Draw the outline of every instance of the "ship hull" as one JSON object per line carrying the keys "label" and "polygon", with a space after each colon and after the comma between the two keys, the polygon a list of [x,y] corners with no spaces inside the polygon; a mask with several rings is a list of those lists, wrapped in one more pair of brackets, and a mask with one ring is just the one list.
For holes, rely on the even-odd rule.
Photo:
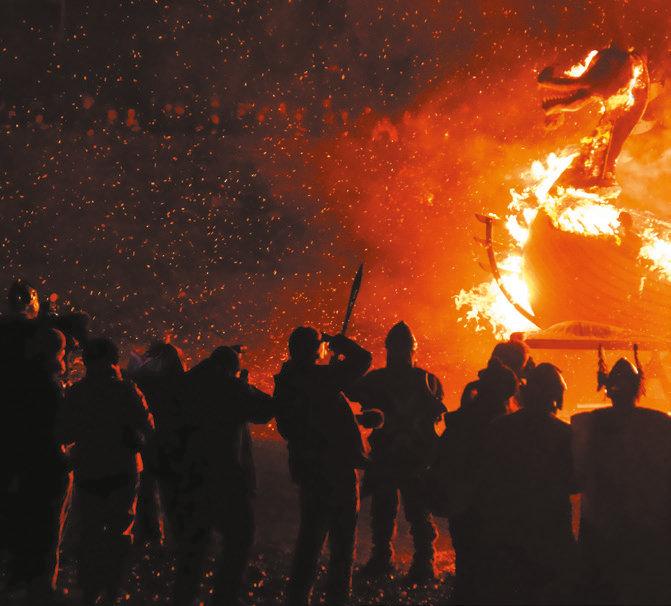
{"label": "ship hull", "polygon": [[671,283],[644,266],[636,257],[638,247],[630,247],[605,237],[592,237],[561,231],[554,226],[547,214],[541,211],[533,222],[524,252],[524,275],[530,291],[530,304],[541,329],[564,321],[581,321],[607,324],[636,331],[654,338],[671,338]]}

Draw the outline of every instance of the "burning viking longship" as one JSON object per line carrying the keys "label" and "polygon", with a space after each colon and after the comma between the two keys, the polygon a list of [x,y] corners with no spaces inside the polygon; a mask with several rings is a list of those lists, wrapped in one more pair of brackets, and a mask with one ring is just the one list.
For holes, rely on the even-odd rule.
{"label": "burning viking longship", "polygon": [[[600,118],[595,131],[576,146],[551,155],[546,166],[536,167],[538,173],[533,184],[521,193],[514,192],[506,227],[517,246],[502,262],[494,252],[493,233],[494,217],[479,217],[487,226],[486,246],[495,283],[531,327],[545,328],[570,323],[598,327],[612,327],[616,333],[635,330],[637,335],[671,342],[671,226],[645,213],[623,210],[617,206],[620,189],[615,178],[615,163],[625,141],[644,114],[648,101],[650,83],[645,59],[636,53],[612,46],[589,54],[583,62],[558,75],[553,68],[547,68],[538,75],[539,87],[554,96],[545,100],[543,106],[548,124],[562,121],[565,114],[595,103],[600,105]],[[492,293],[481,285],[480,290],[459,293],[456,305],[470,307],[469,318],[478,318]]]}

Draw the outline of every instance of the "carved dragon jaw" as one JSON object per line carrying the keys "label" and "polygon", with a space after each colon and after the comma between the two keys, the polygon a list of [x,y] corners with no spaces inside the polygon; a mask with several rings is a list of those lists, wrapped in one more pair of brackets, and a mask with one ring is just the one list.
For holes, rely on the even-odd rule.
{"label": "carved dragon jaw", "polygon": [[539,88],[544,91],[554,94],[554,96],[547,96],[543,99],[542,107],[547,117],[564,112],[571,112],[580,110],[592,101],[596,100],[593,96],[590,84],[584,77],[554,76],[554,67],[547,67],[539,73],[537,81]]}
{"label": "carved dragon jaw", "polygon": [[565,112],[573,112],[578,111],[593,101],[595,101],[588,88],[578,88],[566,85],[558,88],[554,86],[548,88],[554,91],[560,91],[568,93],[564,96],[548,97],[543,99],[542,107],[546,115],[550,116]]}
{"label": "carved dragon jaw", "polygon": [[592,102],[603,102],[626,86],[631,76],[630,55],[627,51],[612,46],[590,54],[581,66],[575,66],[556,77],[553,67],[547,67],[540,72],[537,80],[539,88],[545,91],[550,91],[556,95],[543,98],[542,107],[547,116],[554,116],[561,113],[578,111]]}

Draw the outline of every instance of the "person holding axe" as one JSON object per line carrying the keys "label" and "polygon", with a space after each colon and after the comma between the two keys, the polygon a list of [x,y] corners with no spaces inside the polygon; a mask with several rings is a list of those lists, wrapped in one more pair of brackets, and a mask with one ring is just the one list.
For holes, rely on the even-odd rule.
{"label": "person holding axe", "polygon": [[[290,470],[293,481],[298,485],[300,504],[300,527],[293,558],[287,596],[288,606],[307,606],[316,576],[318,561],[324,542],[328,536],[330,551],[326,603],[330,606],[341,606],[349,601],[359,499],[359,486],[356,470],[366,467],[367,459],[357,420],[345,396],[370,367],[372,360],[371,354],[344,335],[360,280],[360,272],[353,288],[342,332],[334,336],[323,334],[311,327],[300,326],[293,330],[288,340],[289,358],[275,378],[275,405],[278,430],[288,444]],[[380,422],[380,413],[363,414],[359,420],[363,425],[374,426]],[[326,346],[332,352],[331,364],[319,364],[326,354]]]}

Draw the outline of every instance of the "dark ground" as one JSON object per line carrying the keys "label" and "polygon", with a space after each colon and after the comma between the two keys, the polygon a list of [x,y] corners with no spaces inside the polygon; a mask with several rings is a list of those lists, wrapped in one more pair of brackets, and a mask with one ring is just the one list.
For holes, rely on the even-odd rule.
{"label": "dark ground", "polygon": [[[285,443],[274,439],[256,439],[255,446],[258,480],[256,545],[249,575],[248,602],[257,606],[282,604],[298,521],[297,494],[288,474]],[[446,602],[454,569],[454,557],[445,520],[437,520],[440,533],[437,564],[441,574],[441,582],[434,586],[408,589],[402,586],[399,578],[378,584],[355,583],[353,604],[358,606],[366,604],[440,604]],[[135,549],[132,571],[122,593],[121,604],[132,606],[151,604],[172,604],[168,598],[174,575],[174,566],[169,547],[161,548],[148,543]],[[62,571],[59,584],[67,602],[77,605],[79,594],[75,580],[75,565],[70,556],[67,538],[64,547]],[[363,564],[369,555],[370,545],[369,512],[370,502],[368,498],[362,502],[358,536],[357,565]],[[402,575],[409,565],[412,553],[407,524],[400,513],[397,543],[397,563]],[[3,598],[0,590],[0,603],[10,606],[18,605],[19,601]],[[207,595],[210,572],[206,571],[204,578],[203,596]],[[315,592],[316,603],[323,603],[323,594]]]}

